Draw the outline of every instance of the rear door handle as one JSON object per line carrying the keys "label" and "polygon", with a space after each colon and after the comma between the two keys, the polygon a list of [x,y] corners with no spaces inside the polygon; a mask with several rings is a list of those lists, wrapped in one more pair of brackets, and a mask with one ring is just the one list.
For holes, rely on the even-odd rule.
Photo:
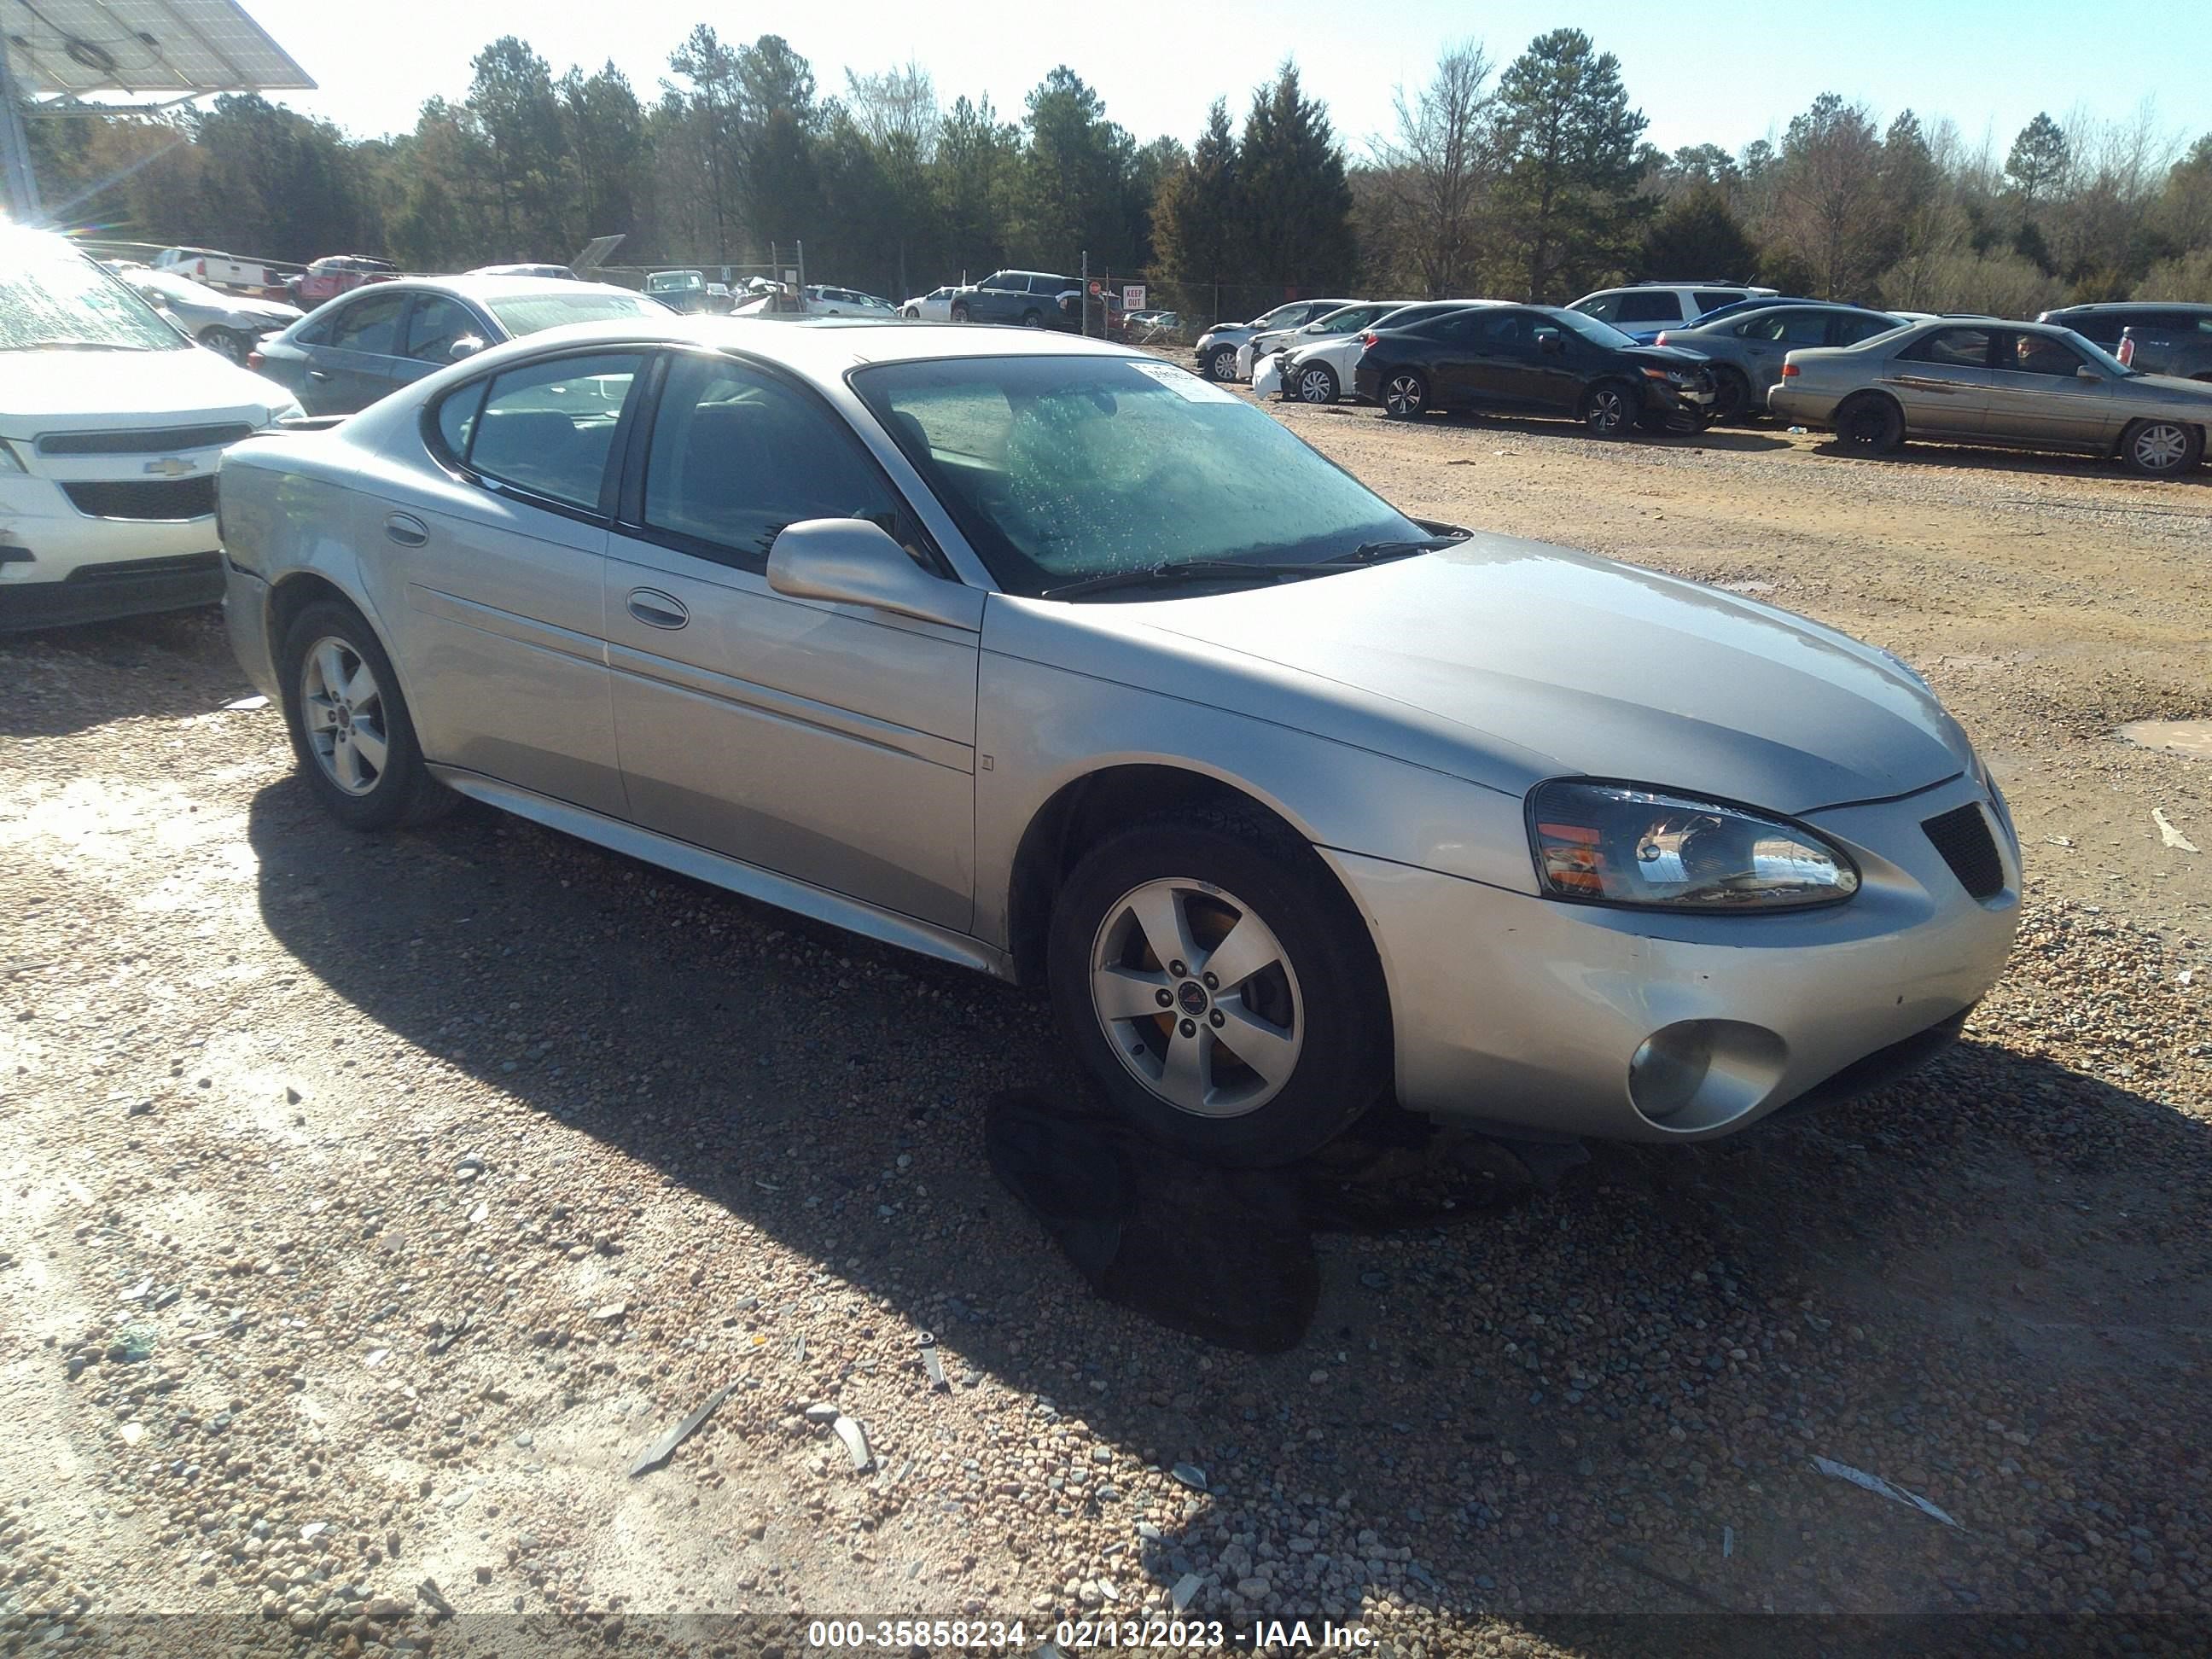
{"label": "rear door handle", "polygon": [[646,625],[664,629],[681,629],[688,623],[688,610],[680,600],[659,590],[639,588],[631,591],[628,597],[628,610],[632,617]]}
{"label": "rear door handle", "polygon": [[399,545],[408,547],[422,547],[429,539],[427,526],[420,520],[408,514],[395,513],[387,516],[384,522],[384,530],[388,539]]}

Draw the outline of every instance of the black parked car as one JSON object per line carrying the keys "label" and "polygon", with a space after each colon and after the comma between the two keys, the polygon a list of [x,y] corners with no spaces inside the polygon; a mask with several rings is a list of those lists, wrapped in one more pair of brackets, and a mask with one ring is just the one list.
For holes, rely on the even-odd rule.
{"label": "black parked car", "polygon": [[993,323],[1076,331],[1080,318],[1060,306],[1060,295],[1083,288],[1077,278],[1035,271],[1003,270],[985,277],[981,283],[957,289],[951,300],[949,314],[954,323]]}
{"label": "black parked car", "polygon": [[2140,373],[2200,380],[2212,380],[2212,305],[2137,301],[2092,303],[2044,312],[2036,320],[2071,329],[2101,347]]}
{"label": "black parked car", "polygon": [[1672,426],[1700,428],[1710,422],[1715,388],[1704,359],[1692,351],[1641,344],[1608,325],[1562,307],[1511,305],[1459,312],[1369,333],[1355,373],[1356,391],[1395,418],[1408,418],[1432,409],[1474,408],[1573,416],[1598,435],[1620,435],[1632,423],[1655,431]]}

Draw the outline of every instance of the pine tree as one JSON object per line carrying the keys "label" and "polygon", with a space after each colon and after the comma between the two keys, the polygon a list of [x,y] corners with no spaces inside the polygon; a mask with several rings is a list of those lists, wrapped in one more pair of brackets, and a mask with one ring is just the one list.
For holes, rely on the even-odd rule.
{"label": "pine tree", "polygon": [[1559,299],[1607,273],[1626,253],[1647,204],[1635,194],[1641,170],[1638,143],[1649,123],[1641,112],[1631,108],[1614,56],[1596,53],[1588,34],[1564,27],[1538,37],[1507,70],[1500,83],[1500,119],[1506,163],[1499,195],[1517,228],[1525,290],[1531,300]]}
{"label": "pine tree", "polygon": [[1352,198],[1325,106],[1304,96],[1296,65],[1286,59],[1273,84],[1256,89],[1238,153],[1247,210],[1244,222],[1252,279],[1320,292],[1349,286],[1358,270],[1358,252],[1352,224]]}
{"label": "pine tree", "polygon": [[2039,112],[2018,134],[2005,163],[2005,172],[2021,195],[2023,210],[2029,212],[2063,177],[2070,159],[2069,143],[2063,129],[2047,112]]}

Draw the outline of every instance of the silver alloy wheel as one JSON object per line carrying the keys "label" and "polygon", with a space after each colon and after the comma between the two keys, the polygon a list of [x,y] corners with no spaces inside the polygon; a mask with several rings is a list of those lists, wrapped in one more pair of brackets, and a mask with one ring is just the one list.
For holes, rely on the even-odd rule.
{"label": "silver alloy wheel", "polygon": [[1392,377],[1385,389],[1384,399],[1386,410],[1394,416],[1409,416],[1419,414],[1425,404],[1425,392],[1419,378],[1408,373]]}
{"label": "silver alloy wheel", "polygon": [[1210,375],[1217,380],[1227,380],[1234,377],[1237,354],[1235,347],[1218,347],[1212,353],[1208,361]]}
{"label": "silver alloy wheel", "polygon": [[1619,431],[1627,424],[1628,416],[1626,400],[1618,388],[1611,386],[1601,386],[1590,393],[1587,422],[1594,431],[1607,434]]}
{"label": "silver alloy wheel", "polygon": [[250,352],[244,336],[232,330],[217,326],[208,329],[200,337],[201,343],[240,367],[245,367]]}
{"label": "silver alloy wheel", "polygon": [[1304,1009],[1296,972],[1276,936],[1256,913],[1224,890],[1193,878],[1172,878],[1146,882],[1110,905],[1095,936],[1091,961],[1091,999],[1106,1039],[1129,1073],[1152,1093],[1182,1112],[1217,1118],[1243,1115],[1265,1105],[1291,1080],[1303,1048]]}
{"label": "silver alloy wheel", "polygon": [[2136,433],[2130,449],[2136,465],[2145,471],[2160,472],[2175,470],[2183,463],[2188,451],[2188,435],[2179,424],[2168,422],[2148,422]]}
{"label": "silver alloy wheel", "polygon": [[389,747],[381,691],[368,665],[347,641],[334,635],[318,640],[307,652],[301,671],[301,704],[302,720],[310,744],[325,776],[349,796],[369,794],[384,775]]}
{"label": "silver alloy wheel", "polygon": [[1309,367],[1301,373],[1298,382],[1298,394],[1301,400],[1309,404],[1323,404],[1334,402],[1335,392],[1333,374],[1326,368],[1317,365]]}

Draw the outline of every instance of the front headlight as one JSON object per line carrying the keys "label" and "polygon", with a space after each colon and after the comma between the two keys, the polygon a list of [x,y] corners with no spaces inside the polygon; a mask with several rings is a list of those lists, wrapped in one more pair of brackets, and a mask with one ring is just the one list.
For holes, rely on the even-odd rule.
{"label": "front headlight", "polygon": [[1549,896],[1586,902],[1728,912],[1797,908],[1839,902],[1857,891],[1860,876],[1846,854],[1808,827],[1731,805],[1677,795],[1647,786],[1561,779],[1540,785],[1528,798],[1530,833],[1540,887]]}

